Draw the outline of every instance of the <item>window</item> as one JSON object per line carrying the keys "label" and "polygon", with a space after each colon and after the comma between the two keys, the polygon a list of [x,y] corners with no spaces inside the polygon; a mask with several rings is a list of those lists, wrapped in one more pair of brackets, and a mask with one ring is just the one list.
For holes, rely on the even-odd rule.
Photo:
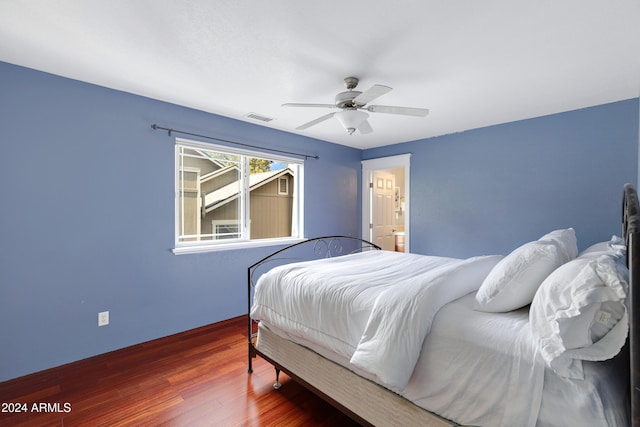
{"label": "window", "polygon": [[302,188],[303,160],[272,156],[268,154],[185,140],[176,139],[176,248],[175,253],[208,250],[258,244],[274,244],[283,239],[302,238]]}
{"label": "window", "polygon": [[214,231],[214,235],[215,239],[234,239],[240,237],[239,230],[237,222],[231,222],[227,220],[212,220],[212,227]]}
{"label": "window", "polygon": [[282,177],[278,178],[278,194],[281,195],[288,195],[289,193],[289,178],[287,177]]}

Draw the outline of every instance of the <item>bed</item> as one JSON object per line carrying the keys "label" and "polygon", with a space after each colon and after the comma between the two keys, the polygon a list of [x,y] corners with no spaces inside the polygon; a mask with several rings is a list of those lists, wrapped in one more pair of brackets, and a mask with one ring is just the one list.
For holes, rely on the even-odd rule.
{"label": "bed", "polygon": [[640,426],[637,327],[638,292],[633,292],[638,270],[638,200],[636,190],[627,183],[623,191],[622,236],[596,244],[579,253],[574,229],[553,230],[533,242],[525,242],[508,255],[484,255],[463,259],[388,252],[364,240],[346,236],[316,237],[277,251],[248,267],[248,321],[249,369],[252,373],[252,359],[259,356],[275,366],[275,389],[279,388],[278,373],[284,372],[363,425],[442,426],[476,425],[493,426]]}

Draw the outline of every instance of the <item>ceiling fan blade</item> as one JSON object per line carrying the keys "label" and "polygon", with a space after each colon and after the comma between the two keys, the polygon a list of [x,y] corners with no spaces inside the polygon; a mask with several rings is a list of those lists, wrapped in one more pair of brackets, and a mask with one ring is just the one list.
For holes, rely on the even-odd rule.
{"label": "ceiling fan blade", "polygon": [[356,104],[362,106],[383,95],[391,91],[393,89],[390,87],[376,84],[364,92],[354,98],[353,101]]}
{"label": "ceiling fan blade", "polygon": [[305,103],[285,103],[281,105],[287,107],[322,107],[331,108],[335,108],[337,107],[333,104],[325,104]]}
{"label": "ceiling fan blade", "polygon": [[371,112],[376,112],[394,114],[413,116],[423,117],[430,113],[428,109],[421,108],[405,107],[392,106],[376,105],[372,105],[364,108]]}
{"label": "ceiling fan blade", "polygon": [[358,128],[359,132],[362,134],[368,134],[373,132],[373,130],[368,120],[364,120],[360,125]]}
{"label": "ceiling fan blade", "polygon": [[330,113],[328,114],[320,117],[304,124],[297,127],[295,128],[298,130],[303,130],[320,123],[329,119],[333,117],[336,113]]}

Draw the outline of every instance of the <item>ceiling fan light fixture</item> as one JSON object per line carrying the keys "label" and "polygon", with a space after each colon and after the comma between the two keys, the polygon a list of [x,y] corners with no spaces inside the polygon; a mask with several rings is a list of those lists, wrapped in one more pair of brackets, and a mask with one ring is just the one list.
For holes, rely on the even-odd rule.
{"label": "ceiling fan light fixture", "polygon": [[335,117],[338,119],[345,129],[350,135],[354,133],[359,127],[369,116],[369,114],[355,109],[345,109],[335,114]]}

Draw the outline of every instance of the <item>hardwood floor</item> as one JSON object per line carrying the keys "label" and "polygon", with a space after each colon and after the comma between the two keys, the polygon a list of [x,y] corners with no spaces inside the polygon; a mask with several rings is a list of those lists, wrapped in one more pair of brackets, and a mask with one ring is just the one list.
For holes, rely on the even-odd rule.
{"label": "hardwood floor", "polygon": [[0,383],[0,426],[288,426],[356,426],[357,424],[283,374],[279,375],[283,386],[278,392],[271,388],[276,376],[273,367],[260,358],[255,359],[253,374],[247,374],[246,317],[242,316],[175,335],[141,344],[16,379]]}

